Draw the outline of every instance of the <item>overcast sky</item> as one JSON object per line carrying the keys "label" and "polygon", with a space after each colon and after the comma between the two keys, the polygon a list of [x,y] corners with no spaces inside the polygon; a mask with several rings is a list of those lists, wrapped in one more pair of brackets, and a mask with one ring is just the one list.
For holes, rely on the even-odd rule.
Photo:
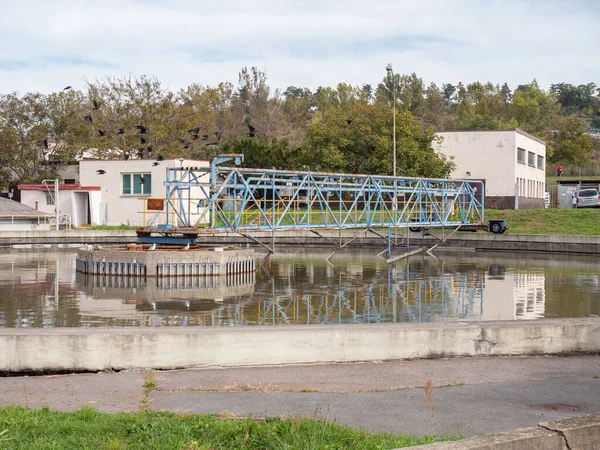
{"label": "overcast sky", "polygon": [[48,92],[62,89],[66,84],[81,89],[87,79],[132,74],[157,76],[169,89],[176,90],[192,83],[215,85],[222,81],[236,82],[239,68],[255,66],[266,71],[271,88],[333,86],[342,81],[356,85],[367,83],[375,85],[384,77],[386,64],[391,62],[396,73],[417,73],[427,83],[490,81],[501,84],[506,80],[512,88],[536,78],[545,89],[553,82],[586,83],[593,81],[600,85],[600,0],[343,0],[253,0],[171,0],[0,0],[0,93],[33,91]]}

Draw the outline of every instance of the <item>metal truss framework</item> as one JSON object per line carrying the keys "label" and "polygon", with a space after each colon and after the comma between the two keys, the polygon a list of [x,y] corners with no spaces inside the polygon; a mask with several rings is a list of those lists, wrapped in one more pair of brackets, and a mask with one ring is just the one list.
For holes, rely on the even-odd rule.
{"label": "metal truss framework", "polygon": [[[381,176],[220,167],[213,163],[210,180],[206,179],[208,168],[169,168],[167,179],[167,205],[177,217],[179,226],[185,228],[204,227],[203,220],[209,219],[207,226],[211,231],[218,230],[234,232],[255,230],[272,231],[291,229],[336,229],[416,227],[453,227],[470,224],[482,224],[484,219],[483,185],[481,181],[392,177]],[[189,196],[183,193],[193,187],[200,188],[207,200],[207,210],[195,221],[191,212]]]}
{"label": "metal truss framework", "polygon": [[[484,223],[483,183],[479,181],[396,177],[384,176],[255,169],[219,166],[223,162],[237,159],[238,164],[243,155],[221,155],[214,159],[210,168],[168,168],[166,186],[166,210],[155,215],[144,231],[160,229],[192,236],[205,232],[232,232],[242,234],[252,231],[308,230],[318,234],[320,230],[354,230],[358,232],[371,231],[379,235],[374,229],[419,228],[457,228],[463,226],[480,226]],[[192,189],[199,189],[200,199],[191,200]],[[156,225],[158,218],[166,212],[166,224]],[[191,213],[196,206],[198,213]]]}

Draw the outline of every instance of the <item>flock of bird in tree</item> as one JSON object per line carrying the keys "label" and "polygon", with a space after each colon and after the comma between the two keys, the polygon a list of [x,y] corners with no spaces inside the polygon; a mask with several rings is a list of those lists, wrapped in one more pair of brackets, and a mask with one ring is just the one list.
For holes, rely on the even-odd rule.
{"label": "flock of bird in tree", "polygon": [[[199,140],[208,141],[211,136],[215,136],[216,141],[208,142],[205,146],[218,146],[221,140],[222,133],[218,131],[212,133],[200,135],[200,125],[188,130],[185,138],[180,138],[179,141],[182,145],[183,149],[188,150],[192,141]],[[137,155],[139,159],[153,158],[153,146],[148,144],[149,136],[149,129],[145,126],[141,124],[135,126],[141,144],[146,146],[137,148]],[[248,131],[246,135],[253,138],[258,135],[255,127],[247,123]],[[99,110],[103,105],[101,101],[92,98],[92,107],[91,111]],[[155,162],[151,165],[158,166],[160,161],[166,159],[161,154],[157,154]],[[84,120],[93,125],[93,118],[91,112],[84,116]],[[48,150],[48,138],[42,138],[39,142]],[[98,137],[105,137],[107,131],[100,129],[97,130]],[[116,135],[125,135],[127,131],[123,128],[119,128]],[[132,154],[126,152],[123,159],[128,160]],[[63,88],[64,92],[73,88],[70,85]],[[97,171],[98,174],[102,175],[106,173],[103,169]]]}

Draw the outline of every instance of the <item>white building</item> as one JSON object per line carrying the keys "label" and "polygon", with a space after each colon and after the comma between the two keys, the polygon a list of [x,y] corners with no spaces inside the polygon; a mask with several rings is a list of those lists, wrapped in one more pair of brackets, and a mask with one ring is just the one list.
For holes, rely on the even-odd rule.
{"label": "white building", "polygon": [[[151,217],[155,215],[157,211],[149,211],[147,201],[151,199],[164,200],[166,196],[166,189],[165,185],[167,168],[187,167],[210,168],[210,161],[188,160],[181,162],[177,159],[167,159],[159,162],[152,159],[131,159],[127,160],[80,160],[79,176],[82,184],[99,187],[99,201],[90,201],[92,224],[121,225],[145,225]],[[199,188],[195,188],[184,194],[190,210],[198,219],[204,211],[200,201],[206,197]],[[164,212],[157,223],[165,223]],[[209,180],[208,174],[203,177],[202,181]],[[173,223],[174,216],[170,216],[170,223]]]}
{"label": "white building", "polygon": [[58,198],[58,209],[60,225],[66,227],[69,225],[76,227],[98,223],[99,217],[93,215],[94,211],[89,205],[100,203],[100,187],[96,186],[82,186],[78,184],[58,184],[58,195],[56,195],[54,184],[51,183],[47,184],[26,184],[18,185],[18,188],[21,192],[21,203],[41,212],[47,214],[56,216],[56,202]]}
{"label": "white building", "polygon": [[449,131],[436,133],[443,138],[437,150],[444,155],[452,157],[456,167],[451,175],[452,179],[470,179],[483,180],[485,184],[485,204],[486,208],[510,209],[515,208],[516,198],[518,194],[518,208],[544,208],[546,153],[545,142],[519,129],[510,130],[478,131]]}

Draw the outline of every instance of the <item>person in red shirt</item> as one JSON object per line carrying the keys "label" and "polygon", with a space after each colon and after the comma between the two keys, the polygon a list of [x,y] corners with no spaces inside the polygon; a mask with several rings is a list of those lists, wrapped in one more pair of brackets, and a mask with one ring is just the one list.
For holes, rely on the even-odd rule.
{"label": "person in red shirt", "polygon": [[556,169],[556,172],[557,176],[561,177],[563,172],[563,168],[560,164]]}

